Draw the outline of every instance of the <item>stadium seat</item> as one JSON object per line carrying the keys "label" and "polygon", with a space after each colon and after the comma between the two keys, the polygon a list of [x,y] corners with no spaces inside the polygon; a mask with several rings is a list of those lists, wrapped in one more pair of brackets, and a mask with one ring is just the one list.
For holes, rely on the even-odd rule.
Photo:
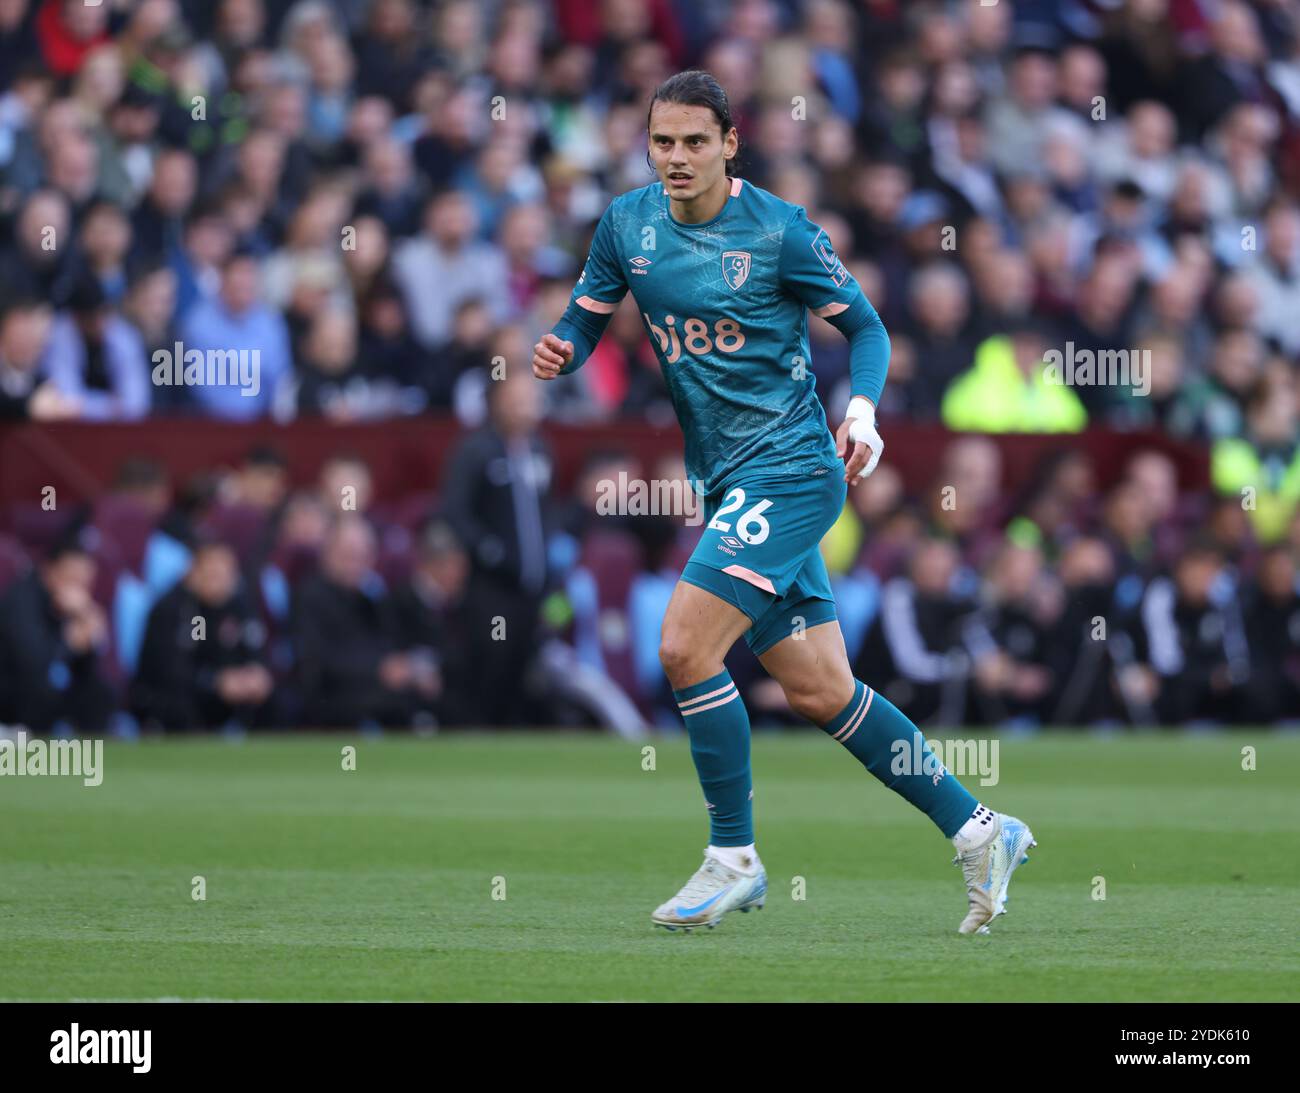
{"label": "stadium seat", "polygon": [[105,540],[112,544],[111,554],[121,565],[137,575],[142,575],[148,542],[157,524],[157,514],[134,498],[112,494],[107,494],[95,503],[91,522]]}
{"label": "stadium seat", "polygon": [[14,581],[23,575],[31,564],[28,555],[16,538],[0,532],[0,595]]}

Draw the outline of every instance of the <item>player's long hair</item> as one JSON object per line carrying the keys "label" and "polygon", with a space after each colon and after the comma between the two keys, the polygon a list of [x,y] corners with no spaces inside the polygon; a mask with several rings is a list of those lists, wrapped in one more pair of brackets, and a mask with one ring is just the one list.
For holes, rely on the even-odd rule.
{"label": "player's long hair", "polygon": [[[725,90],[711,74],[700,70],[689,70],[677,74],[664,81],[654,92],[647,111],[647,128],[649,128],[651,113],[656,102],[664,102],[690,106],[702,106],[711,110],[720,124],[723,137],[734,127],[728,99]],[[725,161],[725,172],[728,177],[734,177],[739,156],[739,133],[737,155]],[[647,163],[651,159],[647,151]]]}

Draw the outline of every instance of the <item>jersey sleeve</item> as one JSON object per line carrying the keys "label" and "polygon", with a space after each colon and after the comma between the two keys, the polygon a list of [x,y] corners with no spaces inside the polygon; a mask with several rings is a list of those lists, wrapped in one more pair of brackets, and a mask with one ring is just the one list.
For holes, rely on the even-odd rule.
{"label": "jersey sleeve", "polygon": [[820,314],[833,304],[842,303],[847,308],[861,292],[857,284],[837,256],[825,231],[807,218],[805,211],[800,208],[794,213],[783,234],[780,262],[780,279],[783,288],[801,300],[814,314]]}
{"label": "jersey sleeve", "polygon": [[850,370],[853,395],[862,395],[878,405],[886,377],[890,352],[889,339],[879,315],[836,254],[825,230],[809,220],[803,209],[798,209],[787,224],[782,240],[779,277],[782,288],[803,302],[807,308],[839,329],[850,343]]}
{"label": "jersey sleeve", "polygon": [[593,350],[610,318],[629,288],[619,256],[611,206],[602,216],[594,233],[587,260],[572,293],[568,307],[552,332],[574,344],[574,358],[560,371],[563,375],[579,369]]}
{"label": "jersey sleeve", "polygon": [[594,233],[587,260],[573,293],[573,301],[583,307],[587,303],[614,306],[622,299],[629,287],[619,256],[616,231],[613,222],[613,204],[602,215]]}

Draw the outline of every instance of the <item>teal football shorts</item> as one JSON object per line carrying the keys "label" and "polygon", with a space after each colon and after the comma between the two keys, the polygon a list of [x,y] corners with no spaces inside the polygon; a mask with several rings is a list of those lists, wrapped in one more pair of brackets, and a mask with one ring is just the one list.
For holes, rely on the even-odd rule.
{"label": "teal football shorts", "polygon": [[848,490],[841,473],[830,469],[823,475],[808,477],[737,477],[703,500],[706,527],[680,578],[702,588],[740,609],[754,623],[744,636],[754,654],[760,655],[786,637],[837,618],[828,574],[820,552],[820,541],[840,516]]}

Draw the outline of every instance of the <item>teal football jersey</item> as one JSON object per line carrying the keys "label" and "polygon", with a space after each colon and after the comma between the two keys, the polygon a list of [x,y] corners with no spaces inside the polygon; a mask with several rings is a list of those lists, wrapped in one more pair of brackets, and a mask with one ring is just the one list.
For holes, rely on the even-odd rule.
{"label": "teal football jersey", "polygon": [[820,475],[841,467],[814,385],[807,327],[807,309],[828,317],[848,309],[863,294],[836,255],[825,232],[809,221],[803,209],[740,179],[733,179],[729,198],[716,218],[697,224],[681,224],[671,217],[667,193],[659,182],[616,197],[598,224],[586,264],[573,293],[572,304],[598,315],[608,315],[630,289],[655,350],[684,435],[687,475],[710,495],[739,473],[786,476]]}

